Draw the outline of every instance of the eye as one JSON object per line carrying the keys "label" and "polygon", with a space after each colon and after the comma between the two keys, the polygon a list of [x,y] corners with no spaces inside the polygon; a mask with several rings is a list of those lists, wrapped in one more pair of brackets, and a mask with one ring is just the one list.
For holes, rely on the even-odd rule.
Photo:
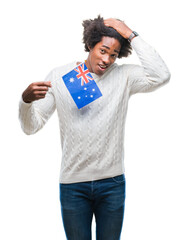
{"label": "eye", "polygon": [[103,55],[105,52],[105,50],[104,49],[100,49],[100,51]]}
{"label": "eye", "polygon": [[117,54],[110,55],[113,57],[111,58],[117,58]]}

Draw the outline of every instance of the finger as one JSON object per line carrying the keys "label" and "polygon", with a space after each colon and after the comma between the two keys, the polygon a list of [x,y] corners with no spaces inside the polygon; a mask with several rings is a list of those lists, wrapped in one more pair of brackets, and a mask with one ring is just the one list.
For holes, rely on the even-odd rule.
{"label": "finger", "polygon": [[35,91],[46,91],[46,93],[49,89],[49,87],[45,86],[36,86],[34,87]]}
{"label": "finger", "polygon": [[51,87],[52,86],[50,81],[46,81],[48,82],[37,82],[33,83],[34,85],[39,86],[44,86]]}
{"label": "finger", "polygon": [[37,95],[35,98],[35,100],[44,99],[45,97],[45,95]]}
{"label": "finger", "polygon": [[111,18],[107,19],[105,19],[104,22],[105,25],[112,25],[118,20]]}
{"label": "finger", "polygon": [[47,92],[49,89],[49,87],[45,86],[39,86],[34,84],[28,89],[32,92],[40,91],[44,91]]}
{"label": "finger", "polygon": [[46,95],[47,91],[36,91],[35,90],[34,95],[38,96],[36,95]]}
{"label": "finger", "polygon": [[105,26],[109,27],[110,25],[110,21],[111,20],[108,19],[104,20],[104,22]]}

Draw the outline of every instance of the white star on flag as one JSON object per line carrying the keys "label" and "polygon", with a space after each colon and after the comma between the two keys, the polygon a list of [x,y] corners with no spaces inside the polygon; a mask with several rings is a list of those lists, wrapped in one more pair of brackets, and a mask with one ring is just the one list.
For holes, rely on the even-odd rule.
{"label": "white star on flag", "polygon": [[70,80],[69,80],[71,83],[74,82],[74,78],[70,78]]}

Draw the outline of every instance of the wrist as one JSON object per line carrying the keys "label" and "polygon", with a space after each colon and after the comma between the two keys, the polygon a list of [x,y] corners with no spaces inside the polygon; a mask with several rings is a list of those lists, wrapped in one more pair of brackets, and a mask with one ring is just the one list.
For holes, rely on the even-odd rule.
{"label": "wrist", "polygon": [[133,31],[132,32],[129,37],[128,39],[130,42],[136,37],[139,35],[137,32]]}
{"label": "wrist", "polygon": [[32,103],[30,102],[32,101],[28,101],[25,97],[23,93],[22,96],[22,98],[23,102],[24,102],[28,104]]}
{"label": "wrist", "polygon": [[136,36],[135,36],[129,41],[131,42]]}
{"label": "wrist", "polygon": [[127,28],[123,37],[126,39],[128,39],[132,33],[133,32],[129,27],[128,30]]}

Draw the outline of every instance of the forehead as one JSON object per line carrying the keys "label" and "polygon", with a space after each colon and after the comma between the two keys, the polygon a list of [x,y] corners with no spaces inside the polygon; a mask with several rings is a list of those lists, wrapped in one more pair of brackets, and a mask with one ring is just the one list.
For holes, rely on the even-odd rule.
{"label": "forehead", "polygon": [[116,39],[111,37],[103,36],[102,39],[98,44],[99,46],[104,47],[102,46],[107,47],[111,50],[121,51],[120,50],[121,46],[120,42]]}

